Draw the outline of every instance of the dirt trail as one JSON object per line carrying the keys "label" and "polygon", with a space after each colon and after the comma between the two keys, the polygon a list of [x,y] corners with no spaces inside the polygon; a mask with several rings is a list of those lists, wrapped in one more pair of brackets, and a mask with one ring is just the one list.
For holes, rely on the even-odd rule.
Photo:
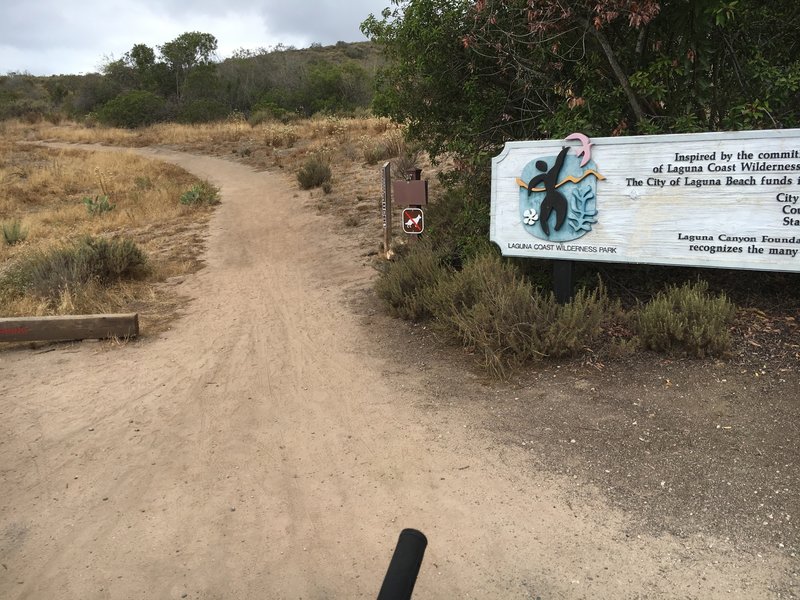
{"label": "dirt trail", "polygon": [[623,515],[597,500],[573,499],[555,479],[529,471],[521,450],[499,447],[457,414],[421,412],[419,385],[405,385],[348,308],[348,296],[367,285],[373,271],[362,263],[356,244],[333,232],[305,194],[298,194],[287,179],[220,159],[153,150],[143,152],[175,163],[220,185],[224,199],[211,223],[206,268],[180,285],[193,300],[170,332],[116,349],[94,343],[60,346],[49,352],[24,350],[0,353],[0,598],[375,598],[399,530],[406,526],[422,529],[430,540],[414,598],[764,598],[773,596],[789,566],[782,557],[742,555],[720,540],[626,537]]}

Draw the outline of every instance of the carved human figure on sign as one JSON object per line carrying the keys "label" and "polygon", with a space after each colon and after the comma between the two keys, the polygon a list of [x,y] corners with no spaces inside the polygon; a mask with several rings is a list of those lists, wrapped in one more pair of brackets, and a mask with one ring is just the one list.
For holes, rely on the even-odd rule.
{"label": "carved human figure on sign", "polygon": [[566,141],[578,141],[580,146],[561,147],[558,154],[535,157],[526,164],[516,182],[520,189],[519,215],[521,224],[525,231],[536,238],[552,242],[564,242],[576,240],[591,231],[593,225],[597,223],[597,203],[596,199],[597,181],[606,178],[597,171],[597,166],[592,158],[591,141],[584,134],[576,133],[567,137]]}
{"label": "carved human figure on sign", "polygon": [[570,147],[563,147],[552,168],[548,170],[547,163],[543,160],[536,161],[536,168],[543,172],[537,175],[530,180],[527,187],[529,192],[533,192],[537,185],[543,184],[545,188],[545,197],[541,204],[540,211],[540,223],[545,235],[550,236],[549,221],[552,212],[556,213],[555,231],[559,231],[563,225],[567,215],[568,207],[567,199],[556,189],[559,182],[559,175],[567,153]]}

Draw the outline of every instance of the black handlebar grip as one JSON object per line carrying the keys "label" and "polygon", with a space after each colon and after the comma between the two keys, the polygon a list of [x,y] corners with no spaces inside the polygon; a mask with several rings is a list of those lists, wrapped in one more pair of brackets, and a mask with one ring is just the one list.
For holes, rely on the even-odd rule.
{"label": "black handlebar grip", "polygon": [[422,532],[412,529],[404,529],[400,534],[377,600],[410,600],[422,562],[427,543],[427,539]]}

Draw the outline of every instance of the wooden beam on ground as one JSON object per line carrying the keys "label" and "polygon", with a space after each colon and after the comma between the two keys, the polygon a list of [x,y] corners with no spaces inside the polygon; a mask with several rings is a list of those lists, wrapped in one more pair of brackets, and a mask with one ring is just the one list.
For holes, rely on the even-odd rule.
{"label": "wooden beam on ground", "polygon": [[64,341],[88,339],[98,339],[114,337],[129,338],[139,336],[138,313],[114,314],[64,316],[0,318],[0,342],[49,341]]}

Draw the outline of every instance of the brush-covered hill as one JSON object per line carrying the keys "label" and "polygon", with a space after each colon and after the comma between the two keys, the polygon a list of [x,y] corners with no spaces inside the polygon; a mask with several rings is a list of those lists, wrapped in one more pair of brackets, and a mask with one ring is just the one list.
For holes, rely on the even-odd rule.
{"label": "brush-covered hill", "polygon": [[211,34],[189,32],[155,49],[139,43],[121,58],[104,64],[100,72],[81,75],[36,76],[26,73],[11,73],[0,77],[0,119],[21,118],[34,121],[46,118],[55,121],[66,117],[101,121],[113,125],[133,127],[158,121],[202,122],[224,118],[233,113],[241,113],[248,117],[291,118],[296,115],[307,116],[320,112],[352,114],[368,107],[372,101],[374,76],[382,61],[379,49],[370,42],[340,42],[327,46],[317,44],[301,49],[281,45],[253,50],[239,50],[230,57],[219,60],[215,55],[217,39]]}

